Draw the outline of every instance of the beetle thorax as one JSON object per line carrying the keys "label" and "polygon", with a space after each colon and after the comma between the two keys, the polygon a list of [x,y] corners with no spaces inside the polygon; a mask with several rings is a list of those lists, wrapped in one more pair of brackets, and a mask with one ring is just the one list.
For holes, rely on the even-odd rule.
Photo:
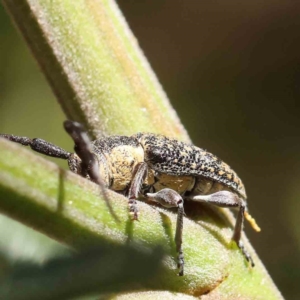
{"label": "beetle thorax", "polygon": [[[118,191],[122,191],[126,189],[130,184],[133,178],[134,173],[138,164],[144,161],[144,152],[142,147],[137,147],[129,145],[121,145],[119,146],[113,147],[109,153],[104,153],[104,154],[109,172],[109,187],[113,190]],[[100,174],[102,176],[106,174]]]}

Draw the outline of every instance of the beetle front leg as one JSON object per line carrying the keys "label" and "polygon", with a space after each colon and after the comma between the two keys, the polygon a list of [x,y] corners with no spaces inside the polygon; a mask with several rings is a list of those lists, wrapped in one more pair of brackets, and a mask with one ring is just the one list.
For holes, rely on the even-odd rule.
{"label": "beetle front leg", "polygon": [[128,194],[129,203],[128,201],[129,207],[129,213],[131,216],[133,220],[138,220],[138,209],[136,200],[138,196],[141,186],[144,181],[147,174],[148,168],[147,163],[143,162],[138,164],[135,169],[135,173],[133,175],[133,179],[130,186]]}
{"label": "beetle front leg", "polygon": [[209,195],[198,195],[190,198],[190,200],[201,202],[205,202],[216,205],[220,207],[224,207],[228,208],[239,207],[239,209],[232,239],[237,245],[241,250],[247,261],[250,262],[251,266],[254,267],[254,263],[252,258],[245,248],[241,239],[241,234],[243,229],[244,219],[245,217],[256,231],[260,231],[260,229],[253,218],[249,214],[247,211],[247,207],[246,202],[235,194],[231,192],[227,191],[222,191]]}
{"label": "beetle front leg", "polygon": [[179,276],[183,276],[184,272],[184,256],[182,246],[182,240],[183,222],[184,210],[183,201],[182,197],[178,193],[171,189],[166,188],[156,193],[147,193],[147,197],[152,201],[158,202],[163,206],[167,208],[177,207],[178,209],[176,229],[175,239],[177,254],[178,252],[178,260]]}
{"label": "beetle front leg", "polygon": [[119,220],[112,207],[106,190],[105,184],[99,173],[99,163],[96,156],[92,151],[91,141],[86,132],[83,126],[79,123],[74,121],[66,120],[64,123],[64,127],[66,131],[71,137],[74,141],[75,145],[74,149],[76,153],[81,160],[81,174],[83,177],[89,176],[91,180],[100,186],[103,195],[103,199],[104,199],[109,210],[111,214],[116,221],[120,221]]}

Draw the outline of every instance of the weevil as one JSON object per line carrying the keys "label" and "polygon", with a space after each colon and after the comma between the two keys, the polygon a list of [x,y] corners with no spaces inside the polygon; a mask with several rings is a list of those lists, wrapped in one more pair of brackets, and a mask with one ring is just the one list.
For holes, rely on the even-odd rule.
{"label": "weevil", "polygon": [[[212,154],[193,145],[160,135],[149,133],[140,133],[130,136],[112,136],[98,139],[91,142],[81,123],[66,120],[63,125],[65,129],[73,139],[75,153],[70,153],[55,145],[39,138],[29,139],[29,138],[6,134],[0,134],[0,136],[26,146],[30,146],[33,150],[46,155],[67,160],[70,170],[99,184],[103,190],[107,188],[126,195],[128,199],[130,214],[133,220],[138,220],[138,209],[136,199],[147,198],[158,203],[167,208],[175,207],[178,209],[175,241],[178,254],[178,267],[180,276],[184,275],[184,256],[182,246],[182,238],[184,207],[184,200],[190,200],[200,202],[206,202],[221,207],[238,208],[237,218],[233,232],[232,239],[241,250],[247,261],[254,267],[253,259],[244,247],[241,238],[245,218],[249,221],[254,230],[259,231],[261,230],[248,212],[245,188],[240,178],[227,164]],[[109,209],[113,212],[108,201]]]}

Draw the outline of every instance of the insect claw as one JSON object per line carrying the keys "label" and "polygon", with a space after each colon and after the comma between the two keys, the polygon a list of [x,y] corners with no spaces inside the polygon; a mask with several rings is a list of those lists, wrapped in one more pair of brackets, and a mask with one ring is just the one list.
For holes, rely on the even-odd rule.
{"label": "insect claw", "polygon": [[179,270],[178,276],[179,274],[179,276],[183,276],[184,274],[184,258],[182,248],[179,252],[178,259],[177,267]]}
{"label": "insect claw", "polygon": [[138,214],[137,212],[130,211],[129,214],[132,221],[139,221]]}

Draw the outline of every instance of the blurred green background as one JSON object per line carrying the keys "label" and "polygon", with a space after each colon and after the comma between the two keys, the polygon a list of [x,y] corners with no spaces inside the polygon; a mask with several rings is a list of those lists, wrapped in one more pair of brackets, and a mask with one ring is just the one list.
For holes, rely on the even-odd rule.
{"label": "blurred green background", "polygon": [[[263,229],[258,235],[246,226],[247,234],[278,287],[287,299],[300,299],[300,252],[300,227],[298,221],[300,217],[300,83],[300,4],[295,0],[209,1],[150,0],[146,1],[120,0],[118,2],[141,46],[195,144],[207,149],[229,163],[238,173],[246,185],[251,213]],[[42,74],[2,6],[0,8],[0,132],[43,138],[70,150],[73,146],[62,128],[63,114]],[[0,251],[3,257],[3,262],[29,259],[40,263],[64,249],[56,243],[2,216],[0,220]]]}

